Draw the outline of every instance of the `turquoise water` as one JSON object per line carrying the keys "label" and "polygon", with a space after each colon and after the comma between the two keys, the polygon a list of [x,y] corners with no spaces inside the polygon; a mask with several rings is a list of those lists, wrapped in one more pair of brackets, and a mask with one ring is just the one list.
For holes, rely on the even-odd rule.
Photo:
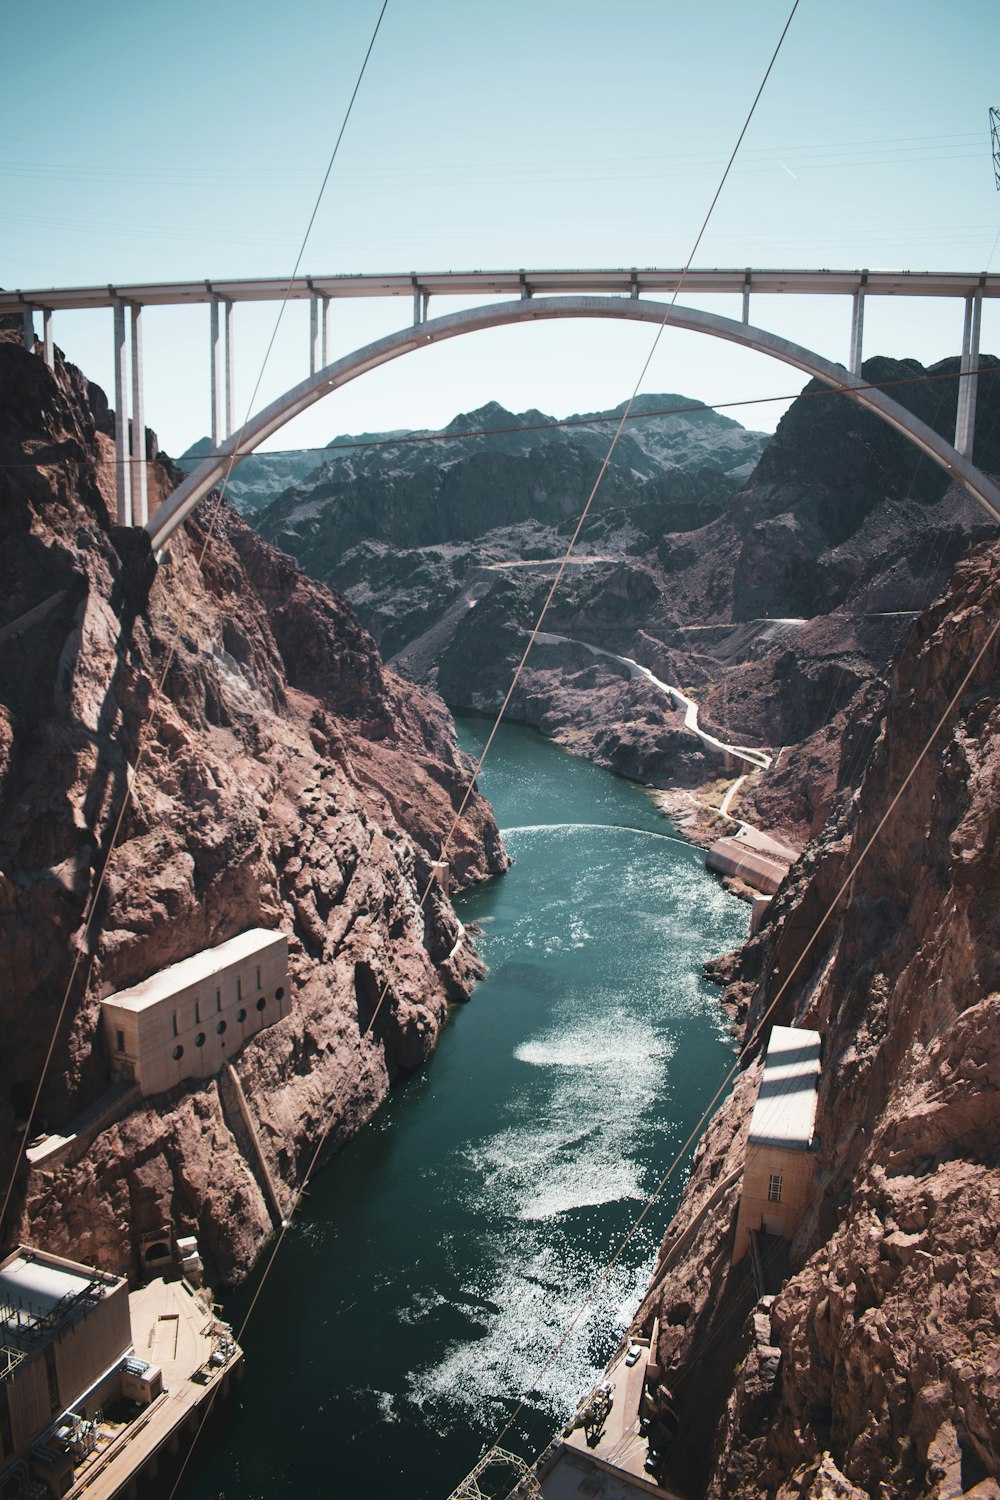
{"label": "turquoise water", "polygon": [[[444,1500],[498,1431],[565,1328],[729,1066],[733,1054],[714,989],[699,976],[704,959],[734,946],[746,935],[749,912],[704,870],[702,855],[677,839],[644,791],[565,754],[524,728],[502,730],[481,779],[516,863],[506,876],[460,898],[461,917],[482,927],[478,943],[491,971],[468,1005],[455,1010],[429,1068],[395,1091],[370,1127],[319,1175],[277,1259],[246,1332],[247,1373],[239,1398],[188,1469],[182,1493],[192,1500],[266,1500],[285,1494],[343,1494]],[[542,1447],[614,1350],[647,1280],[676,1192],[656,1206],[504,1441],[526,1452]],[[472,718],[458,725],[465,749],[480,748],[489,726]],[[226,1315],[239,1324],[250,1291],[226,1303]]]}

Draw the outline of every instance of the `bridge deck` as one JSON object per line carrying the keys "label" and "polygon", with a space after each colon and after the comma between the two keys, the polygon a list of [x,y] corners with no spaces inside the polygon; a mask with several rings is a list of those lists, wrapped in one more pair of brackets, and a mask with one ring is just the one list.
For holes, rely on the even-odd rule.
{"label": "bridge deck", "polygon": [[682,282],[685,295],[744,294],[852,295],[860,290],[869,295],[966,297],[978,291],[985,297],[1000,297],[1000,273],[868,270],[719,268],[690,270],[650,268],[520,270],[312,276],[230,280],[124,284],[83,287],[0,291],[0,311],[19,312],[29,308],[52,310],[109,307],[120,301],[146,306],[231,301],[302,300],[317,296],[325,298],[411,296],[526,296],[592,293],[632,296],[673,294]]}

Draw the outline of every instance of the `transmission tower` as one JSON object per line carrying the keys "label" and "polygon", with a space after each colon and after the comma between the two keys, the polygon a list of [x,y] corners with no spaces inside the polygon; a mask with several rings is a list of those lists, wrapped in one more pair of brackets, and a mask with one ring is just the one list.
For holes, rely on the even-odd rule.
{"label": "transmission tower", "polygon": [[[519,1456],[498,1447],[493,1447],[486,1452],[466,1478],[447,1500],[491,1500],[495,1493],[493,1487],[483,1488],[479,1482],[493,1466],[513,1470],[516,1477],[515,1488],[509,1495],[517,1495],[519,1500],[542,1500],[542,1491],[531,1469]],[[503,1486],[504,1494],[509,1480],[509,1476]]]}
{"label": "transmission tower", "polygon": [[991,133],[992,156],[996,187],[1000,191],[1000,108],[991,107],[989,112]]}

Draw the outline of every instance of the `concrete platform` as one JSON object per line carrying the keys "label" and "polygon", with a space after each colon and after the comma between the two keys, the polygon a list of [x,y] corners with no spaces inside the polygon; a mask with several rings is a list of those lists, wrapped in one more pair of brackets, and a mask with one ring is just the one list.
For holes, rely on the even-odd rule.
{"label": "concrete platform", "polygon": [[[156,1280],[129,1296],[135,1356],[160,1367],[163,1375],[164,1392],[134,1420],[123,1425],[107,1420],[102,1424],[96,1450],[76,1470],[68,1500],[112,1500],[121,1495],[141,1495],[144,1481],[172,1462],[177,1464],[193,1439],[210,1404],[229,1392],[230,1384],[242,1374],[243,1352],[229,1340],[227,1327],[216,1319],[209,1304],[184,1282]],[[212,1363],[215,1354],[225,1355],[222,1363]]]}

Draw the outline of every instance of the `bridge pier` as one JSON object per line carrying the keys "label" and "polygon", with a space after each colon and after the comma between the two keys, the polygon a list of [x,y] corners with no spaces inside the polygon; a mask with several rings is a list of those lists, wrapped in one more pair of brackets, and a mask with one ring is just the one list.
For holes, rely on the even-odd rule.
{"label": "bridge pier", "polygon": [[749,327],[749,316],[751,281],[751,267],[746,267],[742,296],[742,323]]}
{"label": "bridge pier", "polygon": [[323,367],[320,361],[320,335],[319,296],[313,291],[310,296],[309,374],[314,376],[318,369]]}
{"label": "bridge pier", "polygon": [[118,525],[127,525],[129,521],[129,500],[127,439],[128,427],[126,374],[126,303],[121,299],[116,299],[114,305],[114,356],[116,517]]}
{"label": "bridge pier", "polygon": [[132,525],[145,526],[148,516],[147,471],[146,465],[141,320],[141,305],[134,304],[131,311],[132,405],[131,432],[131,493]]}
{"label": "bridge pier", "polygon": [[221,404],[222,400],[220,370],[220,323],[219,310],[220,298],[213,295],[210,304],[210,437],[213,450],[217,449],[221,438]]}
{"label": "bridge pier", "polygon": [[325,295],[321,299],[321,363],[324,369],[329,362],[329,350],[328,337],[330,297]]}
{"label": "bridge pier", "polygon": [[958,404],[956,420],[955,448],[964,457],[971,459],[973,450],[978,379],[982,297],[981,290],[967,295],[960,374]]}
{"label": "bridge pier", "polygon": [[128,304],[122,299],[116,299],[114,305],[115,458],[116,494],[116,518],[119,525],[144,526],[148,519],[148,500],[145,446],[144,397],[142,355],[141,310],[140,304],[131,304],[131,377],[132,414],[130,427],[128,395],[126,337]]}
{"label": "bridge pier", "polygon": [[35,339],[34,318],[34,308],[27,303],[22,312],[23,338],[24,346],[28,352],[34,352]]}
{"label": "bridge pier", "polygon": [[225,434],[227,438],[232,435],[234,424],[234,392],[233,381],[234,359],[233,348],[234,320],[233,303],[231,299],[226,299],[224,303],[225,311],[224,329],[225,333]]}
{"label": "bridge pier", "polygon": [[52,310],[46,307],[43,311],[43,358],[48,368],[54,371],[54,351],[52,327]]}
{"label": "bridge pier", "polygon": [[858,376],[862,375],[863,345],[864,302],[865,297],[864,284],[867,278],[867,270],[862,275],[862,283],[853,294],[852,323],[849,362],[849,368],[852,373]]}

